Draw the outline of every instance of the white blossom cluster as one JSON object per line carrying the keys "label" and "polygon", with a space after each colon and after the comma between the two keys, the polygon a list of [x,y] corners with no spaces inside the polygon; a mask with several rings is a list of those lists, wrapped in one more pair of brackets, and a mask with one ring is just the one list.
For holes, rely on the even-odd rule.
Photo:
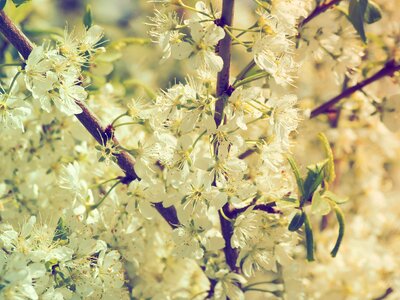
{"label": "white blossom cluster", "polygon": [[[0,123],[3,127],[0,143],[0,299],[239,299],[377,299],[389,290],[387,299],[397,299],[400,292],[397,217],[396,188],[400,142],[392,99],[398,100],[398,75],[357,91],[325,116],[308,121],[309,109],[363,79],[385,61],[400,59],[396,6],[379,1],[393,28],[386,32],[384,25],[368,28],[368,38],[380,42],[365,45],[347,16],[349,1],[342,1],[308,22],[303,23],[312,12],[330,1],[298,0],[259,0],[237,3],[233,26],[223,24],[220,1],[198,1],[191,6],[180,0],[154,0],[153,15],[145,21],[151,40],[160,46],[162,55],[154,49],[136,50],[143,40],[129,37],[106,43],[102,27],[93,24],[35,47],[18,69],[9,56],[1,70]],[[107,123],[106,136],[98,146],[71,115],[81,114],[83,100]],[[147,58],[151,56],[149,66],[178,75],[156,93],[147,84],[145,70],[139,80],[125,78]],[[229,35],[232,43],[230,82],[222,95],[216,93],[225,64],[220,42]],[[116,162],[121,153],[131,155],[137,178],[124,177]],[[335,240],[340,240],[342,209],[346,218],[346,232],[339,252],[331,250]],[[314,138],[321,131],[326,132],[330,143],[320,135],[326,156]],[[163,210],[176,212],[173,223],[159,213]],[[296,166],[295,160],[307,166],[306,174]],[[148,10],[149,3],[137,3],[137,9]],[[32,7],[40,7],[43,2],[32,0]],[[112,65],[119,58],[123,63]],[[223,102],[222,112],[216,109]]]}
{"label": "white blossom cluster", "polygon": [[13,84],[20,73],[23,73],[26,87],[33,99],[39,103],[41,108],[50,113],[52,105],[55,105],[59,110],[67,115],[79,114],[83,111],[76,101],[84,101],[87,97],[87,93],[82,85],[82,69],[88,62],[92,54],[99,50],[98,45],[100,40],[103,36],[103,29],[96,25],[91,27],[81,36],[65,33],[64,37],[60,39],[54,48],[51,44],[35,47],[26,62],[23,70],[18,70],[10,84],[9,92],[4,90],[0,93],[1,109],[1,118],[3,127],[18,128],[24,130],[23,122],[31,111],[30,105],[20,100],[27,98],[20,94],[25,92]]}
{"label": "white blossom cluster", "polygon": [[117,250],[109,251],[105,242],[91,238],[88,232],[83,232],[77,227],[73,228],[74,232],[60,220],[56,229],[37,224],[35,217],[31,217],[27,222],[23,224],[20,230],[16,231],[12,226],[3,224],[0,230],[1,256],[1,296],[5,299],[73,299],[77,297],[87,299],[110,299],[114,297],[128,297],[122,288],[125,279]]}

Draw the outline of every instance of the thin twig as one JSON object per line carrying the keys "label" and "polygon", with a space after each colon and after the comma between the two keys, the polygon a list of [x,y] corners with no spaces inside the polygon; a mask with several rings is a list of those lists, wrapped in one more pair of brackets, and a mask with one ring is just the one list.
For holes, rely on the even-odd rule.
{"label": "thin twig", "polygon": [[317,116],[330,110],[333,105],[337,104],[341,100],[351,95],[355,92],[360,90],[366,86],[384,77],[388,76],[392,76],[396,71],[400,71],[400,63],[397,63],[393,60],[391,60],[386,63],[384,67],[376,73],[370,77],[355,85],[346,89],[341,93],[335,97],[328,101],[313,109],[310,115],[310,118],[313,118]]}
{"label": "thin twig", "polygon": [[375,300],[383,300],[387,298],[391,293],[393,293],[394,290],[390,287],[389,287],[382,296],[381,296],[377,298],[372,299]]}
{"label": "thin twig", "polygon": [[[279,211],[275,209],[276,205],[276,203],[274,202],[269,202],[271,203],[263,204],[258,204],[254,206],[253,210],[258,210],[263,211],[269,214],[279,214]],[[242,208],[232,209],[226,214],[227,216],[228,217],[233,219],[237,218],[240,214],[246,211],[251,205],[247,206]]]}
{"label": "thin twig", "polygon": [[324,3],[321,3],[323,4],[317,6],[308,17],[305,18],[298,26],[299,30],[301,28],[308,23],[313,19],[327,10],[332,7],[338,4],[342,0],[332,0],[332,1]]}
{"label": "thin twig", "polygon": [[[1,9],[0,14],[0,31],[9,42],[14,46],[24,59],[28,59],[29,56],[33,49],[34,45],[24,34],[8,17]],[[111,132],[102,126],[98,117],[82,102],[76,100],[76,103],[82,108],[82,113],[75,115],[78,119],[91,135],[95,138],[98,143],[102,144],[106,141],[111,138],[116,146],[120,144]],[[125,151],[120,151],[116,156],[118,165],[125,172],[125,178],[120,182],[127,184],[134,180],[140,180],[134,169],[135,162],[133,157]],[[176,228],[179,224],[176,211],[173,207],[165,208],[159,202],[153,205],[172,228]]]}
{"label": "thin twig", "polygon": [[257,148],[252,148],[248,149],[238,156],[238,158],[242,160],[250,156],[257,151]]}

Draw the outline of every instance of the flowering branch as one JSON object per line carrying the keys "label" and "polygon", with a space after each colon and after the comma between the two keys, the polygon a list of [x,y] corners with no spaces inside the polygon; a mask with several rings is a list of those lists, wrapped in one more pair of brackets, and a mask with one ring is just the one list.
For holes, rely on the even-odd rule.
{"label": "flowering branch", "polygon": [[394,60],[390,60],[385,64],[383,68],[373,75],[372,76],[357,84],[344,90],[344,91],[335,97],[319,106],[312,111],[309,118],[313,118],[323,113],[327,112],[330,108],[336,104],[341,100],[351,95],[355,92],[360,90],[366,86],[384,77],[388,76],[392,76],[395,72],[400,71],[400,63],[396,63]]}
{"label": "flowering branch", "polygon": [[[223,66],[222,70],[218,73],[217,82],[216,95],[218,99],[215,105],[215,112],[214,119],[218,127],[221,124],[226,98],[230,96],[231,92],[229,88],[231,49],[232,37],[227,33],[224,38],[220,41],[217,47],[217,52],[223,60]],[[222,14],[221,18],[217,20],[217,24],[222,27],[228,26],[232,26],[233,14],[234,0],[223,0]]]}
{"label": "flowering branch", "polygon": [[[217,52],[223,60],[223,68],[218,74],[217,80],[216,95],[218,99],[215,105],[215,110],[214,119],[217,127],[223,123],[223,111],[228,98],[232,92],[230,88],[230,71],[231,49],[232,37],[227,33],[224,38],[217,44]],[[238,255],[236,250],[232,248],[231,239],[233,232],[233,226],[231,222],[225,218],[224,214],[229,211],[229,203],[226,203],[219,214],[221,226],[222,235],[225,241],[224,254],[225,252],[226,261],[231,270],[238,272],[236,265],[236,262]],[[232,25],[234,10],[234,0],[224,0],[223,3],[221,19],[217,20],[217,25],[223,27]],[[214,153],[217,157],[218,154],[218,145],[215,145]]]}
{"label": "flowering branch", "polygon": [[[2,9],[0,12],[0,31],[4,36],[17,50],[23,57],[23,58],[27,60],[34,47],[33,43],[27,38],[24,34],[8,17]],[[82,101],[75,100],[82,110],[82,113],[75,115],[80,122],[95,139],[99,143],[103,145],[106,141],[112,139],[114,145],[119,145],[119,141],[113,135],[112,130],[106,129],[102,126],[99,119]],[[135,162],[133,157],[125,151],[120,151],[115,154],[119,167],[125,172],[125,177],[120,181],[125,184],[129,184],[133,180],[140,179],[134,169]],[[159,202],[153,205],[173,229],[179,224],[179,223],[175,209],[173,207],[165,208]]]}

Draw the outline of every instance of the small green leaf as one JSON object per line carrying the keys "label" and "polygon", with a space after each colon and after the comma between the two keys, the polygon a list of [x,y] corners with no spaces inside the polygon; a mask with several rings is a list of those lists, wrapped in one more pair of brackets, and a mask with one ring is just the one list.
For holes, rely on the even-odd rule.
{"label": "small green leaf", "polygon": [[319,133],[318,136],[324,148],[325,154],[327,157],[327,163],[325,169],[325,179],[328,183],[332,183],[335,179],[336,175],[335,173],[335,169],[333,153],[328,140],[326,136],[322,133]]}
{"label": "small green leaf", "polygon": [[288,229],[293,232],[299,230],[297,229],[301,228],[304,222],[305,218],[305,213],[301,211],[298,211],[293,218],[290,223]]}
{"label": "small green leaf", "polygon": [[364,16],[368,4],[368,0],[351,0],[349,4],[349,13],[348,17],[353,26],[360,36],[365,44],[367,40],[364,27]]}
{"label": "small green leaf", "polygon": [[0,10],[3,10],[6,4],[7,0],[0,0]]}
{"label": "small green leaf", "polygon": [[18,7],[23,4],[30,1],[31,0],[12,0],[12,1],[16,7]]}
{"label": "small green leaf", "polygon": [[327,161],[323,161],[314,165],[311,165],[307,167],[308,171],[307,176],[304,182],[304,195],[302,201],[301,206],[304,205],[305,201],[311,199],[313,194],[318,187],[322,182],[324,177],[324,169],[326,165]]}
{"label": "small green leaf", "polygon": [[90,5],[88,5],[87,4],[85,13],[83,17],[83,22],[85,26],[87,29],[91,27],[93,25],[92,20],[92,14]]}
{"label": "small green leaf", "polygon": [[334,257],[337,255],[339,249],[345,232],[345,228],[344,215],[340,208],[337,206],[334,207],[339,226],[338,238],[331,252],[331,256]]}
{"label": "small green leaf", "polygon": [[364,15],[364,20],[367,24],[371,24],[376,22],[380,20],[382,17],[382,12],[379,6],[374,2],[370,0],[369,0]]}
{"label": "small green leaf", "polygon": [[330,191],[325,191],[324,195],[323,196],[330,199],[331,200],[338,204],[341,204],[346,202],[350,199],[347,197],[341,197],[337,195]]}
{"label": "small green leaf", "polygon": [[305,213],[305,218],[304,222],[305,228],[306,244],[307,254],[307,260],[311,262],[312,261],[314,261],[314,245],[312,228],[308,217]]}
{"label": "small green leaf", "polygon": [[311,212],[314,214],[321,215],[323,216],[329,214],[330,210],[331,212],[331,207],[328,201],[328,200],[321,196],[319,192],[315,192],[313,196],[312,201]]}
{"label": "small green leaf", "polygon": [[299,194],[300,199],[304,194],[304,185],[303,180],[300,175],[300,173],[298,167],[296,163],[292,157],[287,157],[288,161],[295,176],[299,192],[300,196]]}
{"label": "small green leaf", "polygon": [[54,234],[53,241],[67,241],[68,239],[68,228],[65,224],[63,219],[61,218],[59,218]]}

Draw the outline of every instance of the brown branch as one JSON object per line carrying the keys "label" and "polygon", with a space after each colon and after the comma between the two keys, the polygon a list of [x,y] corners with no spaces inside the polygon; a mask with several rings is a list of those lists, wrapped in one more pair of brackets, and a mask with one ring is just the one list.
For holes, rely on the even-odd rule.
{"label": "brown branch", "polygon": [[[230,86],[230,72],[231,50],[231,46],[232,40],[230,34],[225,34],[225,37],[218,43],[217,48],[217,52],[223,60],[223,66],[222,70],[218,73],[217,82],[216,95],[218,99],[215,105],[215,109],[214,118],[217,127],[221,124],[222,120],[223,112],[226,100],[231,95]],[[233,14],[234,0],[223,0],[222,14],[220,19],[216,21],[217,25],[223,28],[226,26],[232,26]]]}
{"label": "brown branch", "polygon": [[394,290],[390,287],[389,287],[382,296],[381,296],[377,298],[372,299],[375,300],[383,300],[387,298],[391,293],[393,293]]}
{"label": "brown branch", "polygon": [[[230,73],[231,51],[231,46],[232,40],[230,35],[225,34],[225,37],[217,44],[217,52],[223,60],[223,68],[218,74],[217,80],[216,95],[218,99],[215,105],[214,119],[217,127],[223,123],[223,113],[226,102],[232,92],[230,85]],[[233,234],[233,224],[223,216],[223,213],[219,212],[219,215],[222,235],[225,241],[224,253],[226,258],[226,262],[232,271],[239,272],[239,270],[236,266],[236,262],[238,255],[237,251],[231,247],[231,238]],[[216,25],[223,27],[232,25],[234,10],[234,0],[223,0],[221,19],[216,20]],[[218,152],[218,143],[214,142],[214,153],[217,160]],[[226,203],[222,209],[224,213],[229,211],[230,203]]]}
{"label": "brown branch", "polygon": [[[34,45],[24,34],[8,17],[2,9],[0,12],[0,31],[4,36],[16,49],[23,57],[24,59],[28,58],[33,49]],[[112,133],[107,131],[101,124],[99,118],[83,103],[79,101],[75,101],[82,108],[82,113],[75,115],[78,119],[91,135],[95,138],[98,143],[102,144],[112,137],[114,144],[119,145],[118,140],[114,137]],[[133,157],[125,151],[120,151],[116,156],[118,165],[125,172],[125,178],[121,181],[125,184],[128,184],[135,179],[140,180],[134,169],[135,162]],[[161,203],[155,203],[154,206],[172,228],[178,227],[179,223],[174,207],[164,208]]]}
{"label": "brown branch", "polygon": [[316,17],[324,12],[330,8],[338,4],[342,0],[331,0],[333,1],[323,3],[315,8],[308,17],[306,17],[300,24],[299,22],[298,29],[300,29],[301,28],[312,20]]}
{"label": "brown branch", "polygon": [[31,42],[20,29],[16,27],[13,23],[8,17],[3,10],[0,10],[0,31],[4,36],[17,50],[23,57],[25,59],[27,59],[33,48],[33,44]]}
{"label": "brown branch", "polygon": [[[277,214],[281,213],[279,211],[275,209],[276,205],[275,201],[270,203],[264,204],[258,204],[254,206],[253,210],[258,210],[263,211],[270,214]],[[250,206],[255,205],[253,204],[247,206],[242,208],[232,209],[226,213],[227,217],[235,219],[236,218],[242,213],[246,211]]]}
{"label": "brown branch", "polygon": [[346,89],[341,93],[335,97],[328,101],[322,104],[313,110],[310,115],[310,118],[313,118],[323,113],[325,113],[331,109],[331,107],[338,103],[341,100],[351,95],[355,92],[360,90],[366,86],[384,77],[388,76],[392,76],[396,71],[400,71],[400,63],[396,64],[395,60],[391,60],[386,63],[384,67],[376,73],[370,77],[355,85]]}
{"label": "brown branch", "polygon": [[250,148],[248,149],[238,156],[238,158],[242,160],[250,156],[257,151],[257,148]]}

